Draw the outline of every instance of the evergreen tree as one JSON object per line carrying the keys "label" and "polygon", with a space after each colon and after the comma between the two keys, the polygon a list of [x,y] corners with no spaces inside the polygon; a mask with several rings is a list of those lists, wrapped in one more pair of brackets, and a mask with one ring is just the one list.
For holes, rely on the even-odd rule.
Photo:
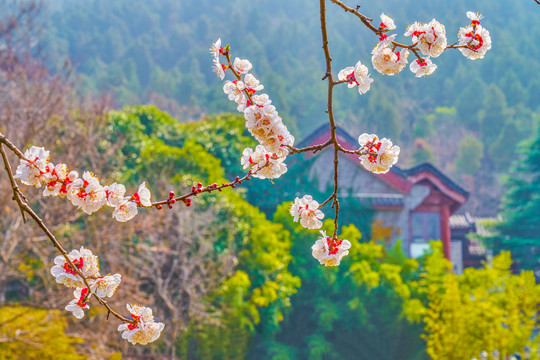
{"label": "evergreen tree", "polygon": [[495,251],[510,250],[514,259],[518,262],[522,269],[540,269],[540,233],[537,228],[540,221],[540,175],[540,131],[537,131],[535,137],[528,143],[523,146],[521,151],[524,158],[519,158],[514,162],[512,175],[507,178],[506,183],[507,190],[504,199],[502,216],[504,220],[495,227],[496,235],[490,238]]}

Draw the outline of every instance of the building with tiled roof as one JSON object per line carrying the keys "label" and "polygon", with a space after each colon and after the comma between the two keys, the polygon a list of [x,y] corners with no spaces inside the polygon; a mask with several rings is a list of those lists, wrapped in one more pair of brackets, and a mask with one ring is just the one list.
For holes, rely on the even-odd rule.
{"label": "building with tiled roof", "polygon": [[[394,165],[387,174],[377,175],[367,171],[361,166],[358,156],[353,154],[345,154],[340,157],[339,170],[341,196],[351,196],[360,202],[376,210],[372,227],[372,237],[376,240],[383,240],[390,246],[400,237],[404,252],[413,257],[421,255],[429,246],[429,240],[439,240],[443,242],[443,249],[447,258],[456,260],[457,243],[451,244],[454,239],[451,219],[454,213],[467,201],[469,193],[431,164],[425,163],[406,169]],[[315,179],[320,192],[333,186],[333,167],[327,164],[333,164],[333,149],[327,148],[319,153],[309,171],[310,180]],[[324,143],[330,136],[330,128],[326,125],[319,128],[297,146],[302,147]],[[344,148],[353,150],[358,148],[358,141],[338,126],[335,133]],[[465,214],[454,218],[456,225]]]}
{"label": "building with tiled roof", "polygon": [[473,237],[467,235],[474,233],[483,236],[493,235],[485,228],[485,222],[500,222],[502,218],[488,217],[479,217],[473,216],[467,212],[464,214],[455,214],[450,217],[451,239],[451,250],[452,262],[454,266],[454,271],[459,274],[462,273],[464,268],[469,267],[473,267],[478,268],[482,267],[485,260],[489,252],[479,240]]}

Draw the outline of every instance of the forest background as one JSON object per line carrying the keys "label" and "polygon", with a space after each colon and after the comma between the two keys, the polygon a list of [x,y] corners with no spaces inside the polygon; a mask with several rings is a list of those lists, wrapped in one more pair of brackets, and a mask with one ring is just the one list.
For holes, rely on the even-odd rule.
{"label": "forest background", "polygon": [[[56,232],[75,248],[82,245],[107,250],[105,265],[112,273],[121,270],[127,284],[120,297],[136,297],[155,306],[169,327],[162,342],[148,349],[129,347],[119,342],[97,308],[86,324],[76,323],[57,312],[43,312],[34,307],[63,308],[65,293],[60,294],[46,274],[53,255],[34,228],[22,225],[2,179],[2,260],[0,274],[2,334],[7,334],[0,343],[16,355],[25,340],[13,336],[22,324],[9,320],[13,311],[20,311],[47,328],[30,337],[37,345],[35,358],[47,358],[56,346],[75,358],[81,354],[95,358],[147,353],[206,359],[242,358],[301,359],[375,358],[380,359],[466,359],[496,348],[507,355],[532,345],[539,291],[531,272],[510,276],[510,258],[505,252],[484,270],[472,270],[459,278],[451,274],[436,244],[431,255],[417,261],[406,258],[397,248],[387,249],[370,241],[369,212],[350,203],[343,206],[344,232],[356,248],[340,270],[321,269],[314,263],[308,250],[315,235],[291,225],[286,202],[298,195],[287,190],[300,177],[305,193],[315,193],[304,170],[310,165],[297,163],[276,184],[252,182],[243,190],[197,199],[192,208],[147,215],[136,223],[119,226],[104,216],[82,217],[47,198],[34,203],[53,225]],[[186,188],[197,182],[212,183],[242,174],[238,156],[244,147],[254,145],[239,116],[221,113],[233,111],[211,69],[208,45],[219,37],[234,46],[234,54],[249,59],[285,122],[299,141],[325,122],[325,86],[320,80],[324,69],[317,7],[305,0],[273,2],[237,0],[222,5],[212,1],[74,1],[50,0],[36,18],[43,24],[30,54],[39,46],[42,56],[31,64],[3,68],[2,131],[20,146],[40,145],[55,151],[76,166],[100,169],[102,179],[133,184],[145,180],[152,184],[151,191]],[[418,80],[408,73],[386,78],[373,71],[374,87],[366,96],[336,88],[335,106],[338,124],[352,134],[375,132],[390,138],[402,148],[399,166],[407,167],[428,160],[462,184],[473,195],[464,209],[481,216],[498,215],[514,162],[531,149],[540,118],[540,76],[540,47],[531,46],[540,36],[540,8],[533,2],[478,1],[473,7],[466,1],[418,3],[394,0],[362,5],[362,10],[374,18],[383,11],[395,19],[399,29],[415,21],[428,21],[435,17],[446,26],[449,39],[465,21],[465,11],[482,11],[495,44],[483,61],[467,61],[457,50],[437,59],[438,68],[433,76]],[[374,36],[338,8],[328,7],[330,41],[336,69],[360,61],[368,64]],[[37,103],[44,111],[21,115],[21,110]],[[65,60],[70,61],[71,81],[65,77]],[[125,107],[139,104],[154,104],[158,107]],[[470,295],[482,299],[481,307]],[[260,196],[279,192],[279,197]],[[366,216],[354,217],[361,210]]]}

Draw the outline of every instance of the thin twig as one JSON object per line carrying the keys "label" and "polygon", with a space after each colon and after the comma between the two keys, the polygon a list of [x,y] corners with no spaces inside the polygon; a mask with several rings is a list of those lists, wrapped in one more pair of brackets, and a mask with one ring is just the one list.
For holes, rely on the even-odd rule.
{"label": "thin twig", "polygon": [[[46,235],[52,243],[55,248],[60,252],[73,271],[74,271],[80,276],[88,290],[87,298],[92,294],[88,280],[77,266],[74,265],[68,254],[50,230],[28,204],[26,199],[16,184],[10,165],[2,145],[5,144],[16,154],[22,154],[6,137],[0,134],[0,151],[4,164],[6,172],[12,185],[13,199],[17,204],[21,212],[24,219],[26,219],[24,213],[27,213],[36,223]],[[110,313],[123,322],[133,323],[135,322],[122,316],[115,311],[103,300],[95,294],[93,294],[97,301],[105,307]],[[25,160],[24,156],[20,157]]]}
{"label": "thin twig", "polygon": [[252,176],[263,168],[268,165],[268,161],[264,166],[262,166],[255,171],[249,171],[248,174],[241,178],[238,175],[234,181],[228,183],[224,183],[218,186],[216,183],[203,187],[199,188],[193,187],[191,192],[185,194],[174,198],[170,198],[166,200],[158,201],[151,204],[152,207],[160,205],[171,204],[171,200],[175,202],[187,199],[193,196],[197,196],[198,194],[203,193],[215,191],[220,191],[224,188],[231,187],[235,188],[237,184],[241,184],[244,180],[245,181],[251,180]]}
{"label": "thin twig", "polygon": [[313,151],[313,153],[320,151],[333,143],[330,137],[325,143],[306,147],[302,148],[293,148],[295,147],[289,145],[285,145],[285,147],[289,149],[289,154],[294,154],[306,152],[311,151]]}
{"label": "thin twig", "polygon": [[13,195],[12,200],[16,201],[22,216],[24,223],[26,223],[27,219],[24,211],[22,205],[25,200],[24,196],[18,187],[14,179],[12,170],[6,154],[3,147],[3,143],[0,141],[0,153],[2,157],[4,163],[5,169],[8,175],[11,184]]}
{"label": "thin twig", "polygon": [[[340,146],[337,139],[336,130],[336,126],[333,111],[333,95],[334,79],[333,79],[331,63],[332,59],[330,55],[328,40],[326,18],[326,7],[325,0],[320,0],[320,15],[322,39],[322,45],[325,57],[326,65],[326,77],[328,81],[328,99],[327,110],[330,126],[331,136],[330,140],[334,146],[334,190],[332,196],[328,199],[333,198],[332,206],[335,210],[333,239],[337,237],[339,211],[338,188],[339,188],[338,177],[339,151]],[[329,200],[322,204],[326,204]]]}
{"label": "thin twig", "polygon": [[[380,29],[376,28],[372,23],[373,19],[369,18],[358,11],[358,8],[352,8],[346,5],[340,0],[329,0],[333,3],[339,6],[347,12],[351,13],[359,18],[363,24],[375,34],[380,37],[388,30]],[[393,52],[396,47],[409,49],[413,52],[416,57],[420,59],[421,57],[418,53],[419,49],[416,42],[410,45],[406,45],[395,41],[390,42],[393,46]],[[453,44],[446,47],[445,49],[449,49],[470,48],[466,45],[457,45]],[[540,0],[534,0],[539,4],[540,4]]]}
{"label": "thin twig", "polygon": [[11,150],[21,159],[29,161],[28,160],[24,155],[8,138],[0,132],[0,143],[2,143],[4,144]]}

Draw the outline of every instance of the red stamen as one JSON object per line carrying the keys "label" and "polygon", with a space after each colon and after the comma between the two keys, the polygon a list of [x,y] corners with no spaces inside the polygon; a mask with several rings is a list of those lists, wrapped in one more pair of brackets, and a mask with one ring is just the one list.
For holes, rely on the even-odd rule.
{"label": "red stamen", "polygon": [[[74,275],[78,275],[77,274],[76,270],[72,268],[70,264],[67,262],[65,262],[63,268],[66,273]],[[80,270],[82,270],[84,264],[84,260],[81,256],[79,259],[72,260],[73,265]]]}
{"label": "red stamen", "polygon": [[136,316],[132,314],[131,315],[135,323],[130,323],[128,324],[128,328],[129,330],[133,330],[139,327],[138,324],[140,320],[140,316]]}
{"label": "red stamen", "polygon": [[141,205],[140,197],[138,193],[137,192],[133,194],[132,199],[135,202],[139,205]]}
{"label": "red stamen", "polygon": [[359,84],[355,78],[354,71],[353,72],[348,75],[347,74],[346,81],[350,84],[354,84],[359,85]]}
{"label": "red stamen", "polygon": [[81,296],[77,304],[79,307],[84,308],[87,304],[87,302],[83,302],[84,298],[85,300],[86,295],[88,292],[88,288],[84,288],[81,292]]}

